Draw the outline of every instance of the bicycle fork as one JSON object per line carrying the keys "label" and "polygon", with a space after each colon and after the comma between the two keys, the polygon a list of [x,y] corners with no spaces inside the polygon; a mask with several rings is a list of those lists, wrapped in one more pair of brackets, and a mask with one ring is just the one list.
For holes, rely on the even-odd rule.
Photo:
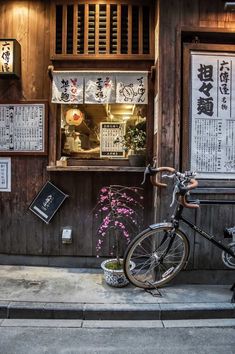
{"label": "bicycle fork", "polygon": [[[165,232],[164,236],[157,248],[153,253],[156,261],[157,261],[157,265],[160,264],[164,267],[164,266],[163,262],[168,253],[171,249],[174,241],[175,239],[175,229],[173,229],[173,230]],[[157,252],[160,248],[165,242],[170,236],[170,240],[165,251],[160,255],[162,256],[158,256]],[[162,275],[163,278],[171,273],[174,269],[174,267],[171,267],[164,273]]]}

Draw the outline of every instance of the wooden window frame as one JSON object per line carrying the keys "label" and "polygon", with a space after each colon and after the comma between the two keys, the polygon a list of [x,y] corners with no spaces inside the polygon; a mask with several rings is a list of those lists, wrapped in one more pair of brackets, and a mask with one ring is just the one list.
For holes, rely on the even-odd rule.
{"label": "wooden window frame", "polygon": [[[49,164],[47,168],[48,171],[110,171],[123,172],[121,171],[132,172],[143,172],[143,167],[132,167],[127,164],[124,159],[92,159],[90,160],[78,158],[76,157],[68,158],[68,167],[57,167],[56,163],[61,157],[61,104],[50,103],[50,133],[49,140],[50,138],[49,153]],[[146,130],[147,139],[146,143],[146,159],[150,162],[152,158],[153,150],[153,96],[153,82],[149,73],[148,78],[148,88],[149,86],[148,95],[147,113]],[[150,63],[141,63],[142,70],[146,72],[146,67],[150,66]],[[112,67],[112,70],[118,69],[113,67]]]}
{"label": "wooden window frame", "polygon": [[[72,1],[68,0],[64,1],[60,0],[51,2],[51,14],[50,16],[51,20],[50,31],[51,35],[50,46],[50,60],[87,60],[98,59],[107,60],[111,59],[122,60],[154,60],[154,0],[112,0],[107,3],[105,0],[97,2],[98,1],[76,0]],[[96,39],[95,54],[88,54],[87,41],[87,37],[84,35],[84,53],[76,53],[75,51],[77,40],[76,42],[75,19],[77,10],[74,11],[73,51],[73,54],[66,54],[66,37],[67,15],[67,5],[74,5],[76,9],[78,4],[81,5],[85,4],[85,24],[84,33],[88,32],[87,22],[86,20],[88,12],[88,5],[95,4],[97,10],[100,5],[107,5],[107,33],[109,33],[110,25],[109,26],[110,9],[111,5],[117,5],[117,14],[118,18],[117,23],[118,28],[117,33],[117,53],[99,53],[98,36],[98,28],[99,22],[96,20]],[[121,13],[120,9],[121,5],[127,5],[129,17],[128,20],[128,50],[127,54],[122,54],[120,50],[121,30]],[[132,30],[131,32],[132,24],[132,6],[135,5],[139,6],[139,43],[138,42],[139,50],[139,54],[132,54]],[[58,54],[56,53],[55,42],[56,34],[55,30],[56,16],[55,8],[57,4],[63,6],[62,37],[62,53]],[[150,6],[149,29],[149,54],[143,54],[143,24],[141,21],[143,21],[143,6]],[[106,45],[106,51],[109,51],[110,46],[109,35]],[[98,11],[96,11],[96,16],[99,16]]]}

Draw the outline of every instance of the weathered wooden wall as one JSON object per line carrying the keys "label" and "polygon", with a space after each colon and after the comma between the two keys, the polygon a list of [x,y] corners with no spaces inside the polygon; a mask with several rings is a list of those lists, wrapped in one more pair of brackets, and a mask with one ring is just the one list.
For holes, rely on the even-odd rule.
{"label": "weathered wooden wall", "polygon": [[[181,123],[182,115],[182,71],[182,35],[183,27],[202,29],[213,31],[224,31],[226,28],[235,33],[235,13],[224,12],[224,3],[220,0],[214,0],[213,2],[209,0],[160,0],[159,46],[160,66],[159,74],[160,84],[160,108],[159,117],[161,129],[157,138],[158,142],[159,165],[173,166],[178,170],[182,163],[180,134],[184,134],[184,127]],[[234,219],[235,207],[231,206],[220,206],[202,206],[199,212],[191,211],[187,211],[188,216],[195,220],[208,231],[216,234],[219,239],[223,240],[223,230],[224,226],[233,226],[235,222]],[[197,269],[219,269],[224,268],[220,256],[221,252],[207,241],[196,235],[191,232],[191,246],[192,250],[190,262],[190,267]],[[171,214],[168,210],[170,199],[165,190],[161,190],[158,214],[159,219],[171,216]],[[206,194],[209,187],[233,187],[234,192],[235,182],[225,181],[206,182],[200,181],[199,185],[205,187],[205,193],[195,196],[204,199],[208,198]],[[213,199],[235,199],[235,194],[227,194],[215,188],[215,192],[211,191],[209,198]]]}
{"label": "weathered wooden wall", "polygon": [[[40,99],[48,99],[50,87],[49,79],[47,75],[47,67],[49,63],[49,10],[47,2],[43,1],[0,1],[0,8],[1,19],[0,24],[0,38],[16,38],[21,45],[21,64],[22,76],[21,80],[0,80],[0,102],[5,102],[21,100]],[[0,215],[1,220],[0,225],[1,229],[0,236],[0,253],[13,254],[43,254],[48,243],[47,228],[40,222],[27,210],[28,206],[36,194],[48,178],[46,171],[47,157],[20,156],[16,157],[12,156],[11,160],[12,164],[12,191],[9,193],[5,192],[0,195]]]}
{"label": "weathered wooden wall", "polygon": [[[95,248],[97,239],[93,227],[92,210],[95,205],[100,187],[112,184],[135,185],[139,186],[142,179],[142,173],[108,172],[47,172],[48,158],[36,156],[12,156],[12,191],[8,193],[0,193],[0,255],[73,256],[96,257],[96,252]],[[50,62],[50,1],[0,1],[0,38],[14,38],[18,40],[21,46],[22,76],[20,80],[0,80],[0,102],[5,102],[21,100],[42,99],[50,100],[51,84],[47,73],[47,69]],[[69,196],[54,217],[48,226],[28,210],[28,206],[47,180],[51,181]],[[61,227],[70,225],[73,230],[73,244],[64,246],[61,241]],[[56,118],[54,114],[55,106],[51,106],[49,112],[49,145],[53,145],[50,138],[56,136],[55,125],[52,120]],[[148,202],[151,196],[151,187],[149,183],[146,189],[146,202],[149,208],[146,212],[146,218],[150,223],[151,213],[151,206]],[[104,64],[103,69],[115,66],[115,61]],[[51,146],[52,155],[56,147]],[[77,65],[74,61],[72,65]]]}
{"label": "weathered wooden wall", "polygon": [[[46,172],[47,157],[12,156],[12,193],[0,193],[0,254],[32,255],[43,256],[95,256],[95,237],[92,233],[92,223],[89,218],[89,213],[94,206],[98,190],[104,185],[115,184],[139,185],[142,177],[140,173],[93,173],[84,172],[50,173]],[[181,88],[181,49],[176,29],[180,26],[188,26],[208,28],[227,28],[235,31],[235,14],[224,13],[221,0],[198,0],[159,0],[159,20],[157,32],[159,36],[159,71],[155,77],[159,77],[159,98],[160,102],[159,119],[159,135],[155,141],[158,148],[159,164],[180,167],[180,132],[184,128],[180,126],[182,109],[180,92]],[[47,68],[50,63],[49,52],[50,24],[49,1],[0,1],[0,38],[15,38],[20,42],[22,51],[22,80],[0,80],[0,101],[40,99],[50,99],[50,83],[47,73]],[[29,204],[45,182],[49,179],[70,196],[48,226],[27,210]],[[210,231],[215,231],[221,239],[223,223],[228,226],[234,223],[234,208],[231,214],[231,207],[225,210],[224,207],[203,207],[196,217]],[[216,269],[223,268],[222,262],[218,258],[218,253],[205,242],[192,235],[192,253],[193,257],[190,261],[191,267],[198,268],[211,268]],[[73,245],[61,245],[61,227],[67,225],[73,226]],[[166,218],[169,202],[165,190],[158,193],[161,199],[158,217]],[[146,215],[151,209],[151,191],[149,183],[146,188]],[[50,136],[54,135],[54,131],[49,131]],[[49,120],[53,119],[53,115],[49,115]],[[152,220],[149,214],[148,221]],[[107,67],[113,64],[107,63]],[[218,195],[210,195],[214,198]]]}

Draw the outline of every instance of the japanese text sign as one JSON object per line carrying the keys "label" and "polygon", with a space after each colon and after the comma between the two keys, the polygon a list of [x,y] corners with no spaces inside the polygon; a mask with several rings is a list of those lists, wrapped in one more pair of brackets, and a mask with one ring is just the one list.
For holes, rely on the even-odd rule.
{"label": "japanese text sign", "polygon": [[191,134],[190,158],[191,162],[191,169],[197,171],[200,177],[221,178],[221,172],[230,178],[235,178],[235,74],[233,68],[235,65],[235,54],[215,53],[208,53],[192,52],[191,57]]}
{"label": "japanese text sign", "polygon": [[79,103],[97,104],[116,103],[144,104],[148,104],[148,81],[147,72],[139,73],[133,73],[129,72],[125,73],[103,72],[99,73],[65,72],[59,71],[57,72],[53,72],[52,95],[52,103],[74,104]]}

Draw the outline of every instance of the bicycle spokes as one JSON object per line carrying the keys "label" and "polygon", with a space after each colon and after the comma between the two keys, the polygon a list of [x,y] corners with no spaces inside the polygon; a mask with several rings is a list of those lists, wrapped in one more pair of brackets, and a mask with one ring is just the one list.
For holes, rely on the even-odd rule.
{"label": "bicycle spokes", "polygon": [[187,245],[187,241],[177,232],[173,229],[167,230],[160,228],[156,230],[151,230],[147,233],[143,235],[134,243],[129,252],[129,261],[133,261],[135,263],[135,267],[131,274],[126,274],[131,277],[131,282],[138,286],[149,288],[151,283],[152,288],[153,287],[157,286],[163,282],[166,282],[168,278],[172,278],[175,272],[182,268],[182,264],[185,263],[188,248],[184,245]]}

